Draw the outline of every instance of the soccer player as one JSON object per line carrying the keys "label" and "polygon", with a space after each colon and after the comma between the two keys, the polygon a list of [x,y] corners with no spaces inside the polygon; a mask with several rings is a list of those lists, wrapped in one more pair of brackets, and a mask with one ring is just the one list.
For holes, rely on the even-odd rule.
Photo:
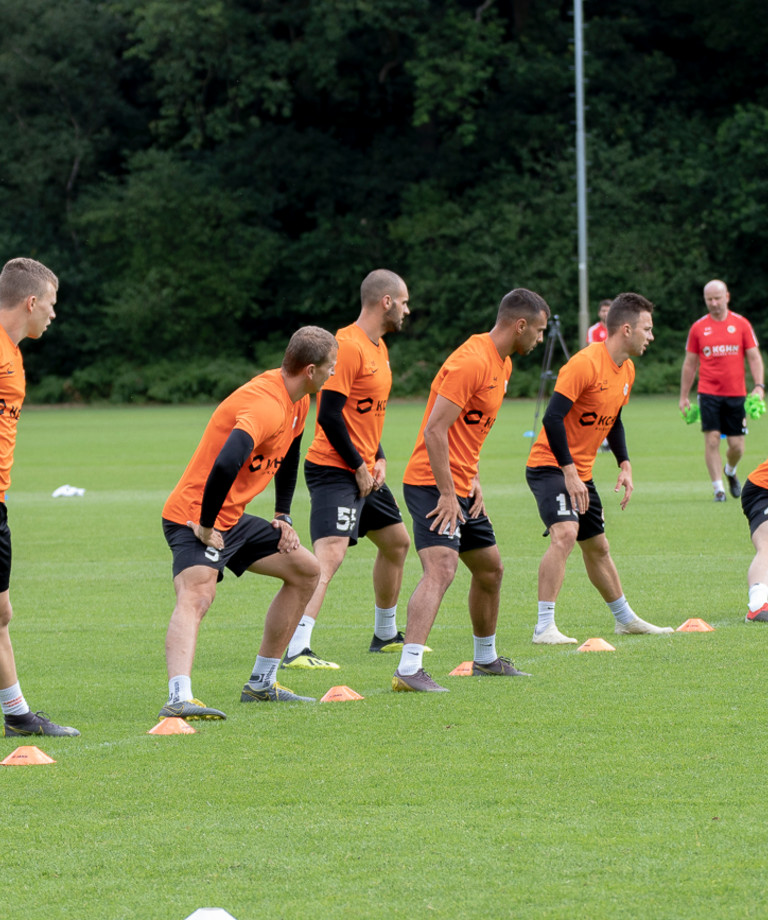
{"label": "soccer player", "polygon": [[[752,393],[764,396],[764,366],[757,339],[750,323],[742,316],[729,310],[730,294],[724,281],[712,280],[704,286],[704,297],[708,313],[693,324],[689,332],[681,375],[679,408],[685,412],[690,406],[689,393],[698,372],[698,400],[701,417],[701,427],[705,437],[705,460],[713,488],[715,502],[727,501],[722,477],[724,472],[732,498],[741,496],[741,484],[737,475],[737,465],[744,452],[746,428],[745,408],[746,386],[744,361],[745,356],[754,382]],[[726,462],[724,470],[720,452],[721,433],[727,437]]]}
{"label": "soccer player", "polygon": [[8,526],[5,496],[10,484],[17,425],[25,393],[25,378],[21,351],[17,345],[25,338],[39,339],[55,317],[54,307],[57,299],[58,281],[57,276],[41,263],[27,258],[16,258],[7,262],[0,273],[0,402],[2,409],[0,413],[0,700],[4,721],[4,736],[19,737],[36,735],[77,736],[80,732],[74,728],[57,725],[41,712],[32,713],[20,688],[9,631],[12,612],[9,589],[11,568],[11,534]]}
{"label": "soccer player", "polygon": [[656,634],[673,632],[672,627],[657,627],[636,616],[625,598],[605,533],[603,507],[591,476],[599,445],[607,437],[620,469],[615,491],[625,490],[619,506],[625,510],[633,490],[632,474],[620,411],[628,402],[636,371],[630,357],[642,355],[653,338],[652,303],[637,293],[622,293],[613,301],[607,317],[608,339],[579,351],[560,369],[543,421],[542,430],[531,448],[525,476],[534,496],[550,542],[538,569],[538,621],[531,641],[537,644],[564,644],[578,641],[559,632],[555,622],[555,604],[564,579],[566,563],[575,543],[579,543],[588,577],[604,599],[616,621],[616,634]]}
{"label": "soccer player", "polygon": [[[292,693],[274,680],[280,659],[319,578],[319,562],[301,545],[289,515],[298,470],[300,442],[309,406],[309,394],[318,392],[332,373],[338,344],[330,333],[313,325],[300,328],[289,341],[281,367],[261,374],[236,390],[217,407],[190,462],[163,508],[163,532],[172,551],[176,604],[167,630],[166,653],[170,696],[158,717],[221,719],[226,715],[194,698],[191,687],[191,673],[200,623],[212,603],[225,566],[238,576],[247,571],[280,579],[283,583],[267,611],[260,649],[251,676],[241,692],[241,702],[314,701]],[[245,506],[275,479],[275,514],[271,522],[244,512]]]}
{"label": "soccer player", "polygon": [[755,555],[748,569],[748,610],[745,618],[747,623],[754,622],[768,623],[768,459],[750,473],[744,485],[741,495],[742,509],[749,522],[751,537],[755,550]]}
{"label": "soccer player", "polygon": [[525,289],[516,289],[503,296],[494,327],[487,333],[473,335],[448,357],[434,379],[419,434],[404,475],[404,498],[413,519],[414,541],[424,572],[408,603],[406,632],[400,662],[391,682],[393,691],[445,692],[423,668],[423,653],[443,596],[455,577],[459,558],[470,570],[469,612],[474,636],[473,675],[527,676],[496,651],[496,633],[503,569],[495,534],[486,510],[478,475],[479,453],[498,415],[512,370],[511,354],[529,354],[542,340],[551,311],[542,296]]}
{"label": "soccer player", "polygon": [[600,302],[598,312],[598,321],[587,330],[587,344],[605,341],[608,335],[608,330],[605,322],[611,303],[611,299],[605,299]]}
{"label": "soccer player", "polygon": [[385,481],[387,460],[380,442],[392,379],[384,335],[401,330],[404,317],[409,314],[407,286],[401,277],[383,268],[369,273],[361,284],[361,312],[356,322],[336,332],[339,349],[334,375],[319,396],[315,436],[305,458],[305,476],[311,499],[310,529],[314,552],[320,564],[320,580],[288,646],[281,668],[338,669],[338,664],[319,658],[311,649],[312,632],[330,582],[342,562],[349,547],[366,535],[378,549],[373,569],[374,600],[374,632],[369,652],[400,651],[404,639],[396,624],[397,603],[410,539],[395,499]]}

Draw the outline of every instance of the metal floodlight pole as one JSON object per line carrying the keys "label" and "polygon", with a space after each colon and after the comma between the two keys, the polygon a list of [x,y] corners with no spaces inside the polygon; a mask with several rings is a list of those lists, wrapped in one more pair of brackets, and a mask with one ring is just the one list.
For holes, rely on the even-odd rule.
{"label": "metal floodlight pole", "polygon": [[576,120],[577,202],[578,266],[579,312],[579,342],[583,345],[586,341],[586,337],[589,324],[589,311],[587,261],[587,200],[586,167],[585,116],[583,62],[583,33],[582,0],[574,0],[574,37]]}

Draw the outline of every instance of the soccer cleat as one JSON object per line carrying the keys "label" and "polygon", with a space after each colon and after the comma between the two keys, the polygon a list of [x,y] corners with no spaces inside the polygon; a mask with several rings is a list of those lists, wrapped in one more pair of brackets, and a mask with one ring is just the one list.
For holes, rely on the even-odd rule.
{"label": "soccer cleat", "polygon": [[255,687],[249,682],[245,684],[241,693],[241,702],[315,702],[316,698],[300,696],[294,693],[290,690],[275,682],[269,687]]}
{"label": "soccer cleat", "polygon": [[409,675],[400,674],[399,670],[396,670],[392,679],[392,690],[398,692],[402,691],[429,692],[448,692],[447,688],[443,687],[435,682],[427,672],[421,667],[415,674]]}
{"label": "soccer cleat", "polygon": [[768,604],[765,604],[756,611],[748,610],[745,620],[746,623],[755,622],[768,622]]}
{"label": "soccer cleat", "polygon": [[281,668],[312,669],[339,669],[339,665],[333,662],[324,660],[320,658],[307,647],[295,656],[285,656],[279,667]]}
{"label": "soccer cleat", "polygon": [[518,676],[531,676],[529,673],[518,670],[512,661],[507,657],[497,657],[494,661],[488,664],[481,664],[473,661],[472,666],[472,676],[493,675],[498,675],[515,677]]}
{"label": "soccer cleat", "polygon": [[650,634],[657,635],[674,633],[673,627],[659,627],[649,623],[636,616],[628,623],[622,623],[617,621],[615,627],[615,633],[620,635],[633,634]]}
{"label": "soccer cleat", "polygon": [[70,737],[79,736],[80,732],[75,728],[59,725],[53,722],[42,712],[29,712],[19,715],[12,715],[8,714],[4,716],[4,737],[22,737],[38,735]]}
{"label": "soccer cleat", "polygon": [[374,632],[369,648],[369,652],[376,653],[401,651],[404,643],[404,634],[399,630],[394,637],[387,639],[381,639]]}
{"label": "soccer cleat", "polygon": [[726,501],[726,497],[725,492],[721,491],[717,491],[714,496],[714,502],[718,503]]}
{"label": "soccer cleat", "polygon": [[730,475],[725,472],[725,477],[728,483],[730,493],[733,498],[740,498],[742,490],[740,481],[736,475],[737,474]]}
{"label": "soccer cleat", "polygon": [[205,720],[226,719],[226,715],[222,711],[205,706],[200,700],[194,699],[175,702],[168,701],[163,707],[158,714],[158,719],[169,718],[181,718],[187,720]]}
{"label": "soccer cleat", "polygon": [[546,644],[550,645],[569,644],[577,644],[577,639],[566,636],[560,632],[555,624],[553,622],[542,631],[535,630],[531,641],[535,644]]}

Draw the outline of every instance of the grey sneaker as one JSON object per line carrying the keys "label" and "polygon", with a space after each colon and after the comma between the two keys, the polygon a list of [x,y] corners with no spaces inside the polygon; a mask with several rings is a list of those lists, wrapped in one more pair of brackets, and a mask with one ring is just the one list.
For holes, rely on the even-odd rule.
{"label": "grey sneaker", "polygon": [[294,693],[290,690],[275,682],[269,687],[254,687],[249,682],[245,684],[241,693],[241,702],[252,702],[256,701],[265,702],[315,702],[316,698],[300,696]]}
{"label": "grey sneaker", "polygon": [[716,503],[725,502],[726,498],[725,492],[721,491],[717,491],[714,496],[714,500]]}
{"label": "grey sneaker", "polygon": [[226,715],[221,711],[206,706],[200,700],[194,699],[176,702],[168,701],[158,714],[159,719],[171,717],[181,718],[187,720],[203,720],[226,719]]}
{"label": "grey sneaker", "polygon": [[731,475],[725,473],[725,477],[728,483],[730,493],[733,498],[740,498],[742,490],[741,484],[738,478],[735,474]]}
{"label": "grey sneaker", "polygon": [[507,657],[497,657],[494,661],[488,664],[480,664],[473,661],[472,670],[472,676],[491,675],[498,675],[515,677],[518,676],[532,676],[528,673],[517,669],[512,661]]}
{"label": "grey sneaker", "polygon": [[447,688],[443,687],[435,682],[427,672],[422,667],[415,674],[409,675],[402,675],[397,669],[392,679],[392,691],[435,692],[448,692]]}
{"label": "grey sneaker", "polygon": [[615,627],[615,633],[620,635],[631,634],[651,634],[655,635],[664,634],[669,634],[674,632],[673,627],[659,627],[649,623],[636,616],[633,620],[625,624],[617,621]]}
{"label": "grey sneaker", "polygon": [[72,737],[81,735],[78,730],[71,727],[61,726],[53,722],[42,712],[28,712],[21,715],[4,715],[4,737],[25,737],[39,735]]}

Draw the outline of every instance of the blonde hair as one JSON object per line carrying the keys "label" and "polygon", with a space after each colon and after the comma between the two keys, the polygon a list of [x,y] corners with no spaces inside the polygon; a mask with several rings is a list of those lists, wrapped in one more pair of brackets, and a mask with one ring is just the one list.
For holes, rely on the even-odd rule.
{"label": "blonde hair", "polygon": [[12,308],[30,296],[41,297],[46,293],[47,286],[51,284],[57,291],[59,283],[57,276],[43,264],[32,259],[22,257],[13,259],[7,262],[0,273],[0,308]]}

